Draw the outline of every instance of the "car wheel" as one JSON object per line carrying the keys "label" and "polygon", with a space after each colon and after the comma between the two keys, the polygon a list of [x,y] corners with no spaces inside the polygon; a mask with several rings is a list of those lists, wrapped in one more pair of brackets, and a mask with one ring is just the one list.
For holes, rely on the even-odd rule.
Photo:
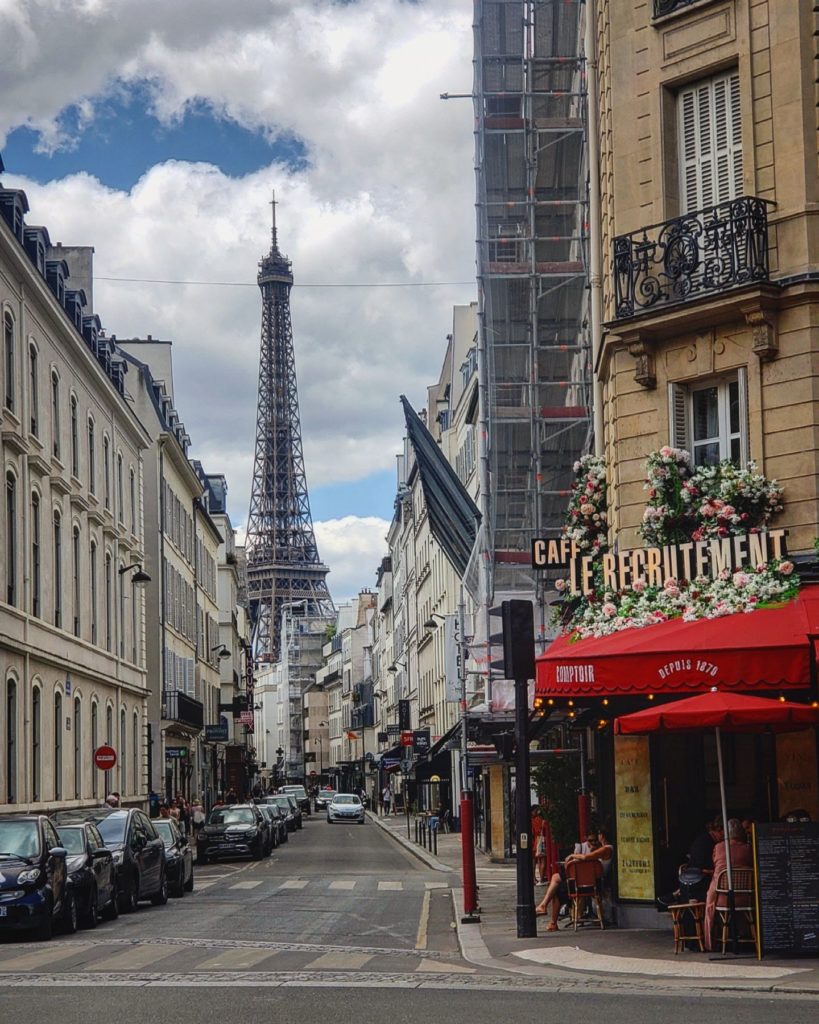
{"label": "car wheel", "polygon": [[81,923],[82,928],[93,929],[97,927],[98,920],[99,916],[98,911],[98,892],[95,885],[90,892],[88,906],[82,916]]}
{"label": "car wheel", "polygon": [[132,873],[126,884],[125,892],[121,895],[119,908],[122,913],[126,914],[136,912],[138,908],[138,881],[136,875]]}
{"label": "car wheel", "polygon": [[73,893],[68,893],[64,898],[64,903],[62,923],[62,928],[65,934],[73,934],[77,931],[78,917],[76,902]]}
{"label": "car wheel", "polygon": [[191,872],[189,880],[184,883],[184,890],[187,892],[192,892],[194,889],[194,875],[193,868],[191,868]]}
{"label": "car wheel", "polygon": [[199,864],[206,865],[208,862],[208,857],[206,853],[197,850],[197,863]]}
{"label": "car wheel", "polygon": [[116,891],[116,884],[114,883],[112,890],[112,897],[110,900],[104,913],[105,918],[112,921],[118,919],[120,911],[119,902]]}
{"label": "car wheel", "polygon": [[180,869],[179,877],[177,881],[174,881],[173,885],[169,887],[169,893],[172,898],[182,898],[185,894],[185,889],[183,881],[184,877],[184,864]]}
{"label": "car wheel", "polygon": [[166,876],[163,874],[159,890],[151,897],[151,901],[154,906],[161,906],[167,904],[168,898],[168,888]]}

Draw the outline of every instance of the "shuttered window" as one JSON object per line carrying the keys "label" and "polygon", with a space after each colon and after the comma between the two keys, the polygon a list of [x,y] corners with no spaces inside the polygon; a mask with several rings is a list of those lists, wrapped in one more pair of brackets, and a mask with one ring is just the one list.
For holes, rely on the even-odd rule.
{"label": "shuttered window", "polygon": [[671,446],[690,452],[695,466],[716,464],[727,458],[741,466],[749,461],[747,398],[747,370],[742,366],[735,375],[687,385],[676,383],[669,383],[669,434]]}
{"label": "shuttered window", "polygon": [[678,98],[679,146],[681,179],[680,186],[682,213],[690,213],[743,195],[743,179],[739,74],[736,70],[695,84],[680,91]]}

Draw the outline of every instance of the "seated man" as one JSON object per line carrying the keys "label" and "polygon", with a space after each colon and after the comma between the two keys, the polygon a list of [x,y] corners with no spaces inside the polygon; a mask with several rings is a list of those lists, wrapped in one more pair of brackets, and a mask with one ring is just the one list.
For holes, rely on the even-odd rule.
{"label": "seated man", "polygon": [[[565,877],[565,870],[553,874],[549,882],[545,895],[540,903],[536,908],[536,916],[543,916],[549,913],[551,903],[551,920],[547,927],[546,931],[557,931],[558,927],[557,922],[560,907],[568,901],[568,889]],[[590,832],[587,841],[590,851],[586,853],[573,853],[566,858],[565,865],[574,861],[598,860],[602,862],[604,871],[609,867],[613,856],[613,846],[609,844],[602,830],[595,832]]]}
{"label": "seated man", "polygon": [[665,910],[673,904],[695,900],[704,900],[713,872],[713,852],[715,844],[723,840],[723,824],[720,818],[707,821],[703,831],[694,839],[684,862],[679,869],[678,886],[674,891],[658,896],[656,901],[660,910]]}

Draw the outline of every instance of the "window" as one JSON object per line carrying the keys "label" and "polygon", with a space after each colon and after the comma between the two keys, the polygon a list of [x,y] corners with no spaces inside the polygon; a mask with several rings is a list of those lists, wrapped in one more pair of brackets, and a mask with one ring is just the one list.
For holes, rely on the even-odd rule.
{"label": "window", "polygon": [[33,801],[39,801],[41,797],[41,731],[42,727],[41,700],[41,691],[39,687],[34,687],[32,694],[31,764],[32,776],[31,780],[32,790],[31,795]]}
{"label": "window", "polygon": [[36,346],[32,343],[29,347],[29,396],[30,430],[31,434],[38,436],[38,410],[39,402],[38,379],[38,355]]}
{"label": "window", "polygon": [[104,504],[106,509],[111,510],[111,477],[110,454],[110,443],[109,439],[106,435],[103,440],[104,466]]}
{"label": "window", "polygon": [[14,319],[7,311],[4,315],[4,386],[4,407],[13,413],[15,409],[15,353],[14,328]]}
{"label": "window", "polygon": [[72,593],[73,615],[73,632],[78,638],[81,634],[81,599],[80,558],[81,554],[80,547],[80,533],[79,526],[75,525],[72,532]]}
{"label": "window", "polygon": [[5,767],[6,781],[6,803],[16,803],[17,795],[17,690],[16,683],[12,680],[8,680],[6,698],[6,763]]}
{"label": "window", "polygon": [[130,511],[131,531],[135,536],[137,532],[136,521],[136,487],[135,472],[133,466],[130,469]]}
{"label": "window", "polygon": [[16,477],[12,472],[8,472],[6,478],[6,549],[5,554],[7,590],[6,600],[8,604],[15,605],[17,597],[17,484]]}
{"label": "window", "polygon": [[106,742],[109,746],[113,744],[113,710],[110,704],[108,705],[106,711]]}
{"label": "window", "polygon": [[124,566],[121,561],[118,568],[118,575],[117,579],[118,585],[119,621],[119,657],[124,659],[125,655],[125,595],[124,574],[123,572]]}
{"label": "window", "polygon": [[61,517],[59,511],[55,510],[53,514],[53,594],[54,624],[57,628],[62,628],[62,530]]}
{"label": "window", "polygon": [[82,799],[82,722],[81,701],[79,697],[75,697],[74,704],[73,743],[74,777],[74,799]]}
{"label": "window", "polygon": [[62,799],[62,757],[63,753],[62,742],[62,696],[58,691],[54,698],[54,736],[53,759],[53,799],[58,800]]}
{"label": "window", "polygon": [[127,733],[126,732],[126,711],[122,708],[120,716],[120,749],[119,753],[120,761],[120,792],[123,796],[128,792],[127,783],[127,771],[126,748]]}
{"label": "window", "polygon": [[688,213],[731,200],[743,194],[743,173],[739,73],[734,71],[698,82],[681,90],[678,96],[679,151],[681,212]]}
{"label": "window", "polygon": [[[91,708],[91,749],[93,754],[99,746],[98,725],[98,704],[93,700]],[[91,774],[92,780],[92,797],[98,797],[98,773],[98,769],[92,764]]]}
{"label": "window", "polygon": [[95,541],[91,539],[90,548],[90,558],[89,562],[90,572],[90,590],[91,612],[91,643],[97,644],[98,607],[97,576],[97,545]]}
{"label": "window", "polygon": [[135,711],[133,715],[132,732],[132,775],[134,792],[138,793],[140,788],[139,777],[139,751],[140,747],[139,740],[139,713]]}
{"label": "window", "polygon": [[119,523],[124,523],[125,520],[123,498],[123,458],[121,453],[117,453],[116,475],[117,497],[117,515]]}
{"label": "window", "polygon": [[131,641],[132,645],[131,654],[131,660],[133,664],[137,664],[137,593],[132,585],[130,594],[131,614]]}
{"label": "window", "polygon": [[671,415],[670,434],[673,445],[690,451],[695,465],[714,465],[727,458],[742,466],[749,460],[747,417],[747,389],[745,368],[741,368],[736,375],[687,385],[671,384],[669,400]]}
{"label": "window", "polygon": [[71,443],[71,473],[75,478],[79,478],[79,451],[78,428],[78,406],[76,397],[72,395],[70,401],[70,421]]}
{"label": "window", "polygon": [[96,492],[95,457],[95,425],[93,419],[89,418],[87,425],[88,457],[88,483],[89,491],[93,496]]}
{"label": "window", "polygon": [[31,612],[33,616],[39,617],[41,613],[41,533],[40,500],[39,496],[35,491],[31,498]]}
{"label": "window", "polygon": [[52,430],[52,451],[55,458],[59,459],[61,454],[59,417],[60,409],[59,377],[56,371],[52,371],[51,378],[51,408]]}
{"label": "window", "polygon": [[108,651],[113,651],[113,592],[112,559],[110,553],[106,553],[105,558],[105,629],[106,635],[105,646]]}

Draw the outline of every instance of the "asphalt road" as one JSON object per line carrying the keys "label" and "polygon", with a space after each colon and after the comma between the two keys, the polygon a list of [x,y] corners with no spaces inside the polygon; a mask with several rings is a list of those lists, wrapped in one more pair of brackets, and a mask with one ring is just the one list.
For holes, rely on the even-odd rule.
{"label": "asphalt road", "polygon": [[[449,877],[426,867],[373,825],[330,825],[315,816],[268,860],[209,864],[196,870],[196,891],[161,908],[143,905],[137,913],[45,944],[10,939],[0,942],[0,1020],[63,1024],[154,1022],[281,1022],[305,1024],[330,1017],[331,1024],[387,1020],[392,1024],[560,1020],[604,1014],[608,1024],[646,1024],[671,1018],[697,1024],[737,1012],[737,999],[703,994],[635,992],[616,983],[605,988],[582,977],[560,981],[479,969],[461,959],[455,935]],[[798,1024],[816,1019],[816,1003],[779,996],[742,998],[743,1024]]]}

